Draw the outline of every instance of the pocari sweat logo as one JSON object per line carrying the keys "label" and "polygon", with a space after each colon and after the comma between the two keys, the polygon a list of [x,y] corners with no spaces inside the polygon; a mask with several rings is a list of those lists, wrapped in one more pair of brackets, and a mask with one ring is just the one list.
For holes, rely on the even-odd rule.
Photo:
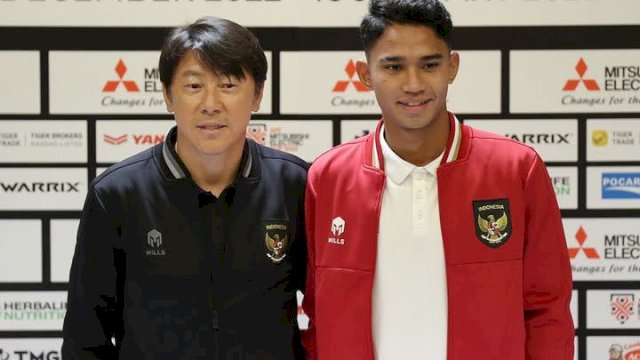
{"label": "pocari sweat logo", "polygon": [[602,173],[602,199],[640,199],[640,173],[606,173]]}

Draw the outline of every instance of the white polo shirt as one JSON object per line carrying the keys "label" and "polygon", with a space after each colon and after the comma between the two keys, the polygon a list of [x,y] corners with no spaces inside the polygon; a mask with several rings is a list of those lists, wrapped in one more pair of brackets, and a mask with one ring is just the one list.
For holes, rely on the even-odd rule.
{"label": "white polo shirt", "polygon": [[[443,154],[425,166],[419,167],[405,161],[392,151],[384,138],[382,129],[380,139],[386,177],[386,184],[382,199],[377,250],[377,260],[373,291],[373,336],[377,360],[418,359],[445,360],[447,348],[447,290],[445,262],[439,215],[436,170],[441,161]],[[456,120],[455,137],[459,136],[459,124]]]}

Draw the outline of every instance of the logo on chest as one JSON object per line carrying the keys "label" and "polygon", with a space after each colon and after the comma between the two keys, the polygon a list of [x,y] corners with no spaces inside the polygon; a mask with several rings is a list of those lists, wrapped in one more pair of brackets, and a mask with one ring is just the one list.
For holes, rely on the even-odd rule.
{"label": "logo on chest", "polygon": [[147,233],[147,248],[145,252],[145,256],[165,256],[166,252],[163,246],[162,234],[155,229],[153,229]]}
{"label": "logo on chest", "polygon": [[344,245],[346,240],[340,236],[345,232],[345,228],[346,224],[345,220],[340,217],[337,217],[332,220],[331,228],[331,232],[333,235],[333,237],[330,236],[328,239],[328,243],[338,245]]}
{"label": "logo on chest", "polygon": [[490,247],[495,248],[502,246],[510,238],[512,231],[511,222],[511,218],[508,199],[494,199],[490,200],[483,200],[473,201],[475,232],[477,237],[481,242]]}
{"label": "logo on chest", "polygon": [[265,244],[268,251],[266,255],[272,262],[278,264],[286,257],[286,250],[288,249],[290,241],[289,238],[289,227],[287,222],[281,221],[274,221],[270,220],[264,222],[265,240]]}

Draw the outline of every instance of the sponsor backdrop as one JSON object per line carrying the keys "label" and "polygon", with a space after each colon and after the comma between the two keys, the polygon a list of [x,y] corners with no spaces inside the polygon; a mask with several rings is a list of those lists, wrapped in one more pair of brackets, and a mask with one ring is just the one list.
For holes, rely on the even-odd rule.
{"label": "sponsor backdrop", "polygon": [[[373,132],[379,116],[375,96],[358,81],[354,64],[365,59],[359,43],[357,25],[366,11],[367,0],[37,0],[0,0],[0,225],[0,359],[60,359],[61,327],[65,312],[67,283],[80,213],[89,182],[109,166],[163,140],[173,121],[165,109],[157,65],[160,43],[169,28],[208,14],[230,18],[251,28],[261,40],[270,64],[262,106],[249,125],[247,136],[264,145],[291,152],[310,162],[330,147]],[[575,280],[571,308],[576,326],[576,359],[640,359],[640,51],[636,34],[640,33],[640,0],[444,0],[458,26],[453,43],[461,55],[461,70],[447,97],[449,106],[466,124],[499,133],[533,147],[544,158],[560,205]],[[307,326],[303,313],[300,326]]]}

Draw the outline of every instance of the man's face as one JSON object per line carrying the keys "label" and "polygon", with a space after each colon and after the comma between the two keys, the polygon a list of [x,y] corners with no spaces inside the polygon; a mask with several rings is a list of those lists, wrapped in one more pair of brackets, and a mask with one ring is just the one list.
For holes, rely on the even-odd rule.
{"label": "man's face", "polygon": [[427,129],[436,121],[448,121],[446,103],[448,86],[454,80],[457,73],[459,62],[458,54],[449,50],[445,41],[437,37],[433,30],[425,26],[401,24],[391,24],[368,52],[368,63],[359,62],[357,66],[359,75],[362,82],[373,89],[382,112],[387,128],[398,128],[406,130]]}
{"label": "man's face", "polygon": [[175,71],[172,81],[170,90],[163,88],[164,95],[168,111],[173,112],[178,128],[178,149],[192,154],[207,155],[219,155],[224,153],[233,146],[243,146],[247,126],[251,116],[251,111],[258,111],[262,95],[262,89],[256,94],[255,82],[251,75],[246,72],[244,79],[215,74],[201,65],[194,53],[190,52],[183,57]]}

